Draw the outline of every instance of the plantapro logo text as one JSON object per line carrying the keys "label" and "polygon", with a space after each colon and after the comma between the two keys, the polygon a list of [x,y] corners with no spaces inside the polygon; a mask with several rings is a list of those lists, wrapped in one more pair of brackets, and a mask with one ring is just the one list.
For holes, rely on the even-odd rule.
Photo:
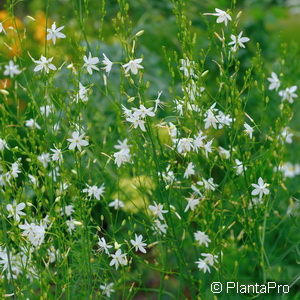
{"label": "plantapro logo text", "polygon": [[224,293],[231,294],[229,293],[240,294],[269,294],[273,293],[280,294],[285,294],[289,293],[290,289],[290,285],[284,285],[273,282],[270,281],[265,284],[257,284],[259,283],[251,284],[242,284],[238,282],[227,282],[223,284],[224,283],[218,282],[213,282],[211,285],[211,292],[217,294]]}

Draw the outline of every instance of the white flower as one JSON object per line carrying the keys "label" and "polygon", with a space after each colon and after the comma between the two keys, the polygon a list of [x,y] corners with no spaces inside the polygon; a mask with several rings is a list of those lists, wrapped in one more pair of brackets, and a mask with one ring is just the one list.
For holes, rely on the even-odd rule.
{"label": "white flower", "polygon": [[41,129],[41,128],[38,123],[34,120],[32,119],[27,120],[25,122],[25,126],[33,129]]}
{"label": "white flower", "polygon": [[88,194],[89,197],[94,197],[98,200],[100,200],[100,197],[102,197],[105,191],[105,187],[103,183],[100,187],[95,186],[97,185],[91,186],[90,187],[87,183],[87,188],[83,189],[83,192]]}
{"label": "white flower", "polygon": [[52,40],[53,44],[57,43],[56,42],[56,39],[62,38],[66,38],[65,34],[64,34],[60,32],[64,27],[65,26],[58,27],[57,29],[56,24],[55,22],[54,22],[51,27],[47,29],[48,34],[47,35],[47,40]]}
{"label": "white flower", "polygon": [[198,242],[199,246],[204,245],[207,247],[208,247],[208,245],[211,241],[208,236],[208,235],[203,232],[199,231],[198,231],[194,233],[194,237],[197,242]]}
{"label": "white flower", "polygon": [[11,78],[15,76],[16,75],[18,75],[22,72],[19,70],[19,66],[14,64],[14,63],[11,59],[8,64],[4,66],[5,69],[3,73],[6,76],[10,76]]}
{"label": "white flower", "polygon": [[110,263],[110,267],[111,266],[115,265],[116,270],[118,269],[119,265],[127,265],[127,260],[126,253],[122,254],[122,250],[120,249],[119,249],[115,252],[116,253],[111,255],[112,259]]}
{"label": "white flower", "polygon": [[251,40],[247,37],[242,37],[243,32],[240,32],[238,36],[232,35],[230,36],[232,41],[228,43],[228,45],[232,45],[232,51],[235,52],[237,51],[239,47],[244,48],[245,48],[244,42],[245,43]]}
{"label": "white flower", "polygon": [[203,147],[205,152],[206,157],[208,157],[208,153],[211,153],[212,151],[212,147],[211,147],[213,140],[210,141],[209,140],[206,144],[205,143]]}
{"label": "white flower", "polygon": [[135,75],[137,74],[139,69],[143,69],[143,66],[140,65],[143,60],[144,59],[140,58],[138,59],[130,60],[128,63],[123,65],[123,67],[125,70],[126,75],[130,70],[131,72],[131,73]]}
{"label": "white flower", "polygon": [[157,215],[160,220],[164,220],[163,214],[167,213],[168,211],[163,209],[163,205],[161,204],[157,204],[154,200],[154,205],[150,205],[149,208],[156,217]]}
{"label": "white flower", "polygon": [[79,103],[80,99],[83,102],[87,102],[88,100],[88,89],[81,84],[81,82],[79,82],[79,87],[78,91],[73,100],[74,101],[77,103]]}
{"label": "white flower", "polygon": [[97,57],[92,57],[91,51],[90,53],[89,51],[89,55],[88,57],[84,56],[84,62],[85,62],[83,66],[84,67],[85,67],[90,75],[93,73],[93,70],[99,71],[99,68],[95,65],[99,63],[99,58]]}
{"label": "white flower", "polygon": [[81,134],[77,131],[74,131],[72,134],[72,138],[67,139],[70,143],[69,147],[68,148],[69,150],[73,150],[77,147],[79,151],[81,151],[81,147],[84,146],[88,146],[89,144],[89,142],[85,140],[84,139],[85,133]]}
{"label": "white flower", "polygon": [[34,68],[34,72],[37,72],[43,70],[47,73],[49,73],[49,70],[56,70],[56,67],[51,63],[53,59],[53,57],[48,59],[42,55],[41,56],[40,60],[34,60],[34,62],[38,65]]}
{"label": "white flower", "polygon": [[266,79],[270,82],[269,89],[270,90],[274,90],[275,88],[276,92],[280,86],[280,84],[281,84],[279,79],[276,73],[272,72],[271,75],[272,76]]}
{"label": "white flower", "polygon": [[185,153],[191,151],[193,148],[193,142],[194,142],[192,138],[182,138],[180,139],[179,140],[177,145],[177,149],[178,153]]}
{"label": "white flower", "polygon": [[26,205],[22,202],[18,204],[14,201],[13,204],[10,204],[6,205],[6,208],[9,213],[10,214],[6,217],[10,218],[13,217],[18,224],[20,221],[20,216],[23,216],[27,214],[22,211],[24,209]]}
{"label": "white flower", "polygon": [[203,178],[202,180],[197,182],[198,185],[203,186],[204,186],[205,190],[208,190],[215,191],[215,190],[218,186],[219,185],[215,184],[213,178],[210,178],[207,180]]}
{"label": "white flower", "polygon": [[143,240],[143,236],[141,235],[137,236],[137,234],[135,234],[135,240],[130,240],[131,244],[135,247],[135,251],[139,251],[138,250],[142,252],[142,253],[146,253],[146,251],[144,247],[148,245],[141,240]]}
{"label": "white flower", "polygon": [[201,255],[206,258],[202,259],[200,259],[195,263],[197,264],[199,269],[203,271],[204,273],[209,272],[210,274],[210,266],[213,266],[217,261],[218,256],[207,253],[202,253]]}
{"label": "white flower", "polygon": [[72,234],[72,233],[75,229],[77,222],[73,219],[71,218],[70,220],[66,220],[67,229],[70,234]]}
{"label": "white flower", "polygon": [[254,188],[254,189],[251,194],[252,195],[257,196],[255,195],[259,195],[259,199],[261,199],[263,195],[268,195],[270,191],[269,190],[268,188],[267,188],[269,184],[265,183],[264,182],[262,178],[260,177],[258,180],[258,184],[251,184]]}
{"label": "white flower", "polygon": [[168,226],[167,224],[164,224],[160,222],[161,221],[157,219],[155,220],[154,221],[153,229],[159,233],[166,234]]}
{"label": "white flower", "polygon": [[112,246],[107,244],[105,238],[103,237],[101,238],[99,238],[98,243],[98,245],[100,249],[100,251],[104,251],[108,256],[109,254],[109,249],[113,247]]}
{"label": "white flower", "polygon": [[3,26],[3,22],[0,22],[0,33],[4,32],[2,33],[6,34],[6,32]]}
{"label": "white flower", "polygon": [[194,71],[195,67],[195,61],[191,61],[187,58],[185,59],[180,59],[181,67],[180,66],[179,70],[183,71],[185,77],[195,76],[193,75],[195,75]]}
{"label": "white flower", "polygon": [[42,164],[44,168],[47,168],[48,164],[50,161],[50,154],[48,153],[43,153],[37,157],[38,161]]}
{"label": "white flower", "polygon": [[118,199],[113,200],[112,202],[110,202],[108,206],[111,207],[112,207],[116,210],[117,210],[124,207],[124,203],[120,200]]}
{"label": "white flower", "polygon": [[134,115],[136,115],[136,116],[144,119],[147,116],[151,117],[155,116],[155,113],[153,112],[153,108],[147,108],[143,105],[139,105],[141,106],[138,108],[133,108],[132,110],[134,111]]}
{"label": "white flower", "polygon": [[74,206],[72,205],[66,205],[68,206],[63,206],[65,207],[61,208],[61,211],[62,215],[67,215],[65,216],[69,217],[73,214],[74,210]]}
{"label": "white flower", "polygon": [[7,142],[3,139],[0,138],[0,151],[2,151],[6,148],[7,149],[9,149]]}
{"label": "white flower", "polygon": [[249,136],[251,140],[253,136],[253,132],[255,130],[249,125],[246,123],[244,123],[244,128],[245,128],[244,132],[249,135]]}
{"label": "white flower", "polygon": [[216,8],[215,9],[216,13],[206,13],[203,15],[211,15],[216,16],[218,17],[216,21],[218,23],[224,23],[226,27],[229,20],[230,22],[232,19],[230,15],[224,11],[220,9]]}
{"label": "white flower", "polygon": [[44,105],[46,106],[41,106],[40,109],[41,114],[44,116],[48,117],[50,113],[52,113],[54,109],[55,108],[51,105]]}
{"label": "white flower", "polygon": [[237,164],[233,167],[236,169],[236,174],[239,175],[243,173],[245,169],[246,171],[247,169],[247,167],[243,166],[243,164],[240,160],[236,159],[235,160],[235,164]]}
{"label": "white flower", "polygon": [[295,93],[297,90],[297,86],[293,86],[289,87],[284,90],[279,91],[279,96],[283,97],[282,98],[282,101],[286,101],[285,100],[289,102],[289,103],[293,103],[294,102],[294,98],[296,98],[299,96]]}
{"label": "white flower", "polygon": [[294,141],[292,139],[294,135],[291,131],[289,127],[286,127],[282,130],[281,135],[281,139],[285,142],[289,144],[290,144]]}
{"label": "white flower", "polygon": [[207,272],[210,273],[210,268],[207,262],[204,261],[206,260],[201,259],[197,259],[199,260],[194,263],[196,263],[198,268],[205,273]]}
{"label": "white flower", "polygon": [[62,150],[57,148],[54,145],[54,149],[49,149],[54,153],[51,156],[51,157],[53,161],[57,161],[60,165],[62,163],[63,159]]}
{"label": "white flower", "polygon": [[22,235],[25,236],[34,247],[38,247],[39,246],[43,243],[45,235],[45,224],[41,225],[37,225],[33,223],[28,224],[26,220],[24,225],[19,225],[19,228],[23,230]]}
{"label": "white flower", "polygon": [[105,70],[105,72],[109,74],[111,70],[113,64],[107,57],[103,52],[103,54],[104,60],[103,58],[102,62],[105,66],[105,67],[101,68]]}
{"label": "white flower", "polygon": [[225,159],[229,159],[230,157],[230,151],[229,151],[225,149],[220,146],[218,147],[218,151],[221,157]]}
{"label": "white flower", "polygon": [[102,294],[106,296],[106,297],[110,297],[112,295],[110,294],[116,291],[112,288],[114,284],[112,283],[108,283],[110,284],[106,284],[100,285],[100,289],[102,290]]}
{"label": "white flower", "polygon": [[277,169],[283,173],[284,177],[292,178],[300,174],[300,164],[293,164],[289,162],[287,162],[283,164]]}
{"label": "white flower", "polygon": [[195,174],[195,170],[194,169],[195,167],[193,163],[191,162],[190,162],[187,167],[184,173],[184,178],[186,178],[190,177],[190,176]]}
{"label": "white flower", "polygon": [[195,198],[192,196],[188,198],[185,199],[189,202],[188,203],[184,211],[185,212],[186,212],[190,209],[192,211],[194,211],[195,207],[200,203],[200,199],[199,198]]}
{"label": "white flower", "polygon": [[130,162],[131,156],[129,146],[127,143],[127,139],[125,139],[122,141],[119,140],[117,145],[114,146],[114,148],[119,149],[119,151],[114,153],[115,162],[119,168],[123,163]]}

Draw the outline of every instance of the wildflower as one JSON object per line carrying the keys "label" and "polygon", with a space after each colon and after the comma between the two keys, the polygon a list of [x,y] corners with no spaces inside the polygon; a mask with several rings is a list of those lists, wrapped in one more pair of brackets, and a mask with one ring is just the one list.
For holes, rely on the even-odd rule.
{"label": "wildflower", "polygon": [[0,151],[4,151],[4,149],[9,149],[7,142],[3,139],[0,138]]}
{"label": "wildflower", "polygon": [[24,209],[26,205],[22,202],[18,204],[14,201],[13,204],[10,204],[6,205],[6,208],[9,213],[10,214],[6,217],[10,218],[13,217],[18,224],[20,221],[20,216],[23,216],[27,214],[22,211]]}
{"label": "wildflower", "polygon": [[70,220],[66,220],[67,230],[71,235],[72,233],[75,229],[76,225],[76,221],[75,220],[71,218]]}
{"label": "wildflower", "polygon": [[40,109],[41,114],[46,117],[48,117],[51,112],[52,114],[54,107],[51,105],[44,105],[46,106],[41,106]]}
{"label": "wildflower", "polygon": [[156,217],[157,215],[160,220],[164,220],[163,214],[167,213],[168,211],[163,209],[163,205],[161,204],[157,204],[154,200],[154,205],[150,205],[149,208]]}
{"label": "wildflower", "polygon": [[42,164],[44,168],[47,168],[48,164],[50,161],[50,154],[48,153],[43,153],[37,157],[38,161]]}
{"label": "wildflower", "polygon": [[135,247],[135,251],[139,251],[138,250],[142,252],[142,253],[146,253],[146,251],[144,247],[148,245],[141,240],[143,240],[143,236],[141,235],[137,236],[137,234],[135,234],[135,240],[130,240],[131,244]]}
{"label": "wildflower", "polygon": [[6,32],[3,26],[3,22],[0,22],[0,33],[4,32],[2,33],[6,34]]}
{"label": "wildflower", "polygon": [[19,66],[15,64],[14,63],[11,59],[8,64],[4,66],[5,69],[3,73],[6,76],[10,76],[12,78],[16,75],[18,75],[22,72],[19,70]]}
{"label": "wildflower", "polygon": [[258,180],[258,184],[251,184],[254,188],[254,189],[251,194],[252,195],[259,195],[259,199],[261,199],[263,195],[268,195],[270,191],[269,190],[267,187],[268,187],[268,184],[264,182],[262,178],[260,177]]}
{"label": "wildflower", "polygon": [[215,191],[215,190],[218,186],[219,185],[215,184],[213,178],[210,178],[207,180],[203,178],[202,180],[197,182],[198,185],[203,186],[204,186],[205,190],[208,190]]}
{"label": "wildflower", "polygon": [[47,73],[49,73],[49,70],[56,70],[56,67],[51,63],[53,59],[53,57],[48,59],[42,55],[41,56],[40,60],[34,60],[34,62],[38,65],[34,68],[34,72],[38,72],[42,70],[43,70]]}
{"label": "wildflower", "polygon": [[131,158],[131,156],[129,146],[127,143],[127,139],[122,140],[124,141],[118,141],[118,145],[115,145],[114,148],[119,149],[119,151],[114,153],[115,162],[119,168],[123,163],[129,162]]}
{"label": "wildflower", "polygon": [[151,117],[155,116],[155,114],[152,110],[154,109],[152,108],[147,108],[143,105],[139,105],[141,106],[138,108],[133,108],[134,113],[137,117],[144,118],[148,116]]}
{"label": "wildflower", "polygon": [[117,210],[124,207],[125,206],[123,202],[121,200],[117,199],[113,200],[115,201],[110,202],[108,206],[111,207],[112,207],[116,210]]}
{"label": "wildflower", "polygon": [[102,62],[105,66],[105,67],[101,68],[105,70],[105,72],[109,74],[111,70],[113,64],[107,57],[103,52],[103,54],[104,60],[103,58]]}
{"label": "wildflower", "polygon": [[294,135],[291,131],[289,127],[285,127],[282,131],[280,136],[283,142],[285,142],[289,144],[290,144],[294,141],[292,139]]}
{"label": "wildflower", "polygon": [[110,267],[111,266],[115,265],[116,270],[118,269],[119,265],[127,265],[127,260],[126,253],[122,254],[122,250],[120,249],[119,249],[114,253],[116,254],[111,254],[112,259],[110,263]]}
{"label": "wildflower", "polygon": [[103,183],[100,187],[95,186],[97,185],[91,186],[87,185],[87,188],[83,189],[83,192],[88,194],[89,197],[94,197],[98,200],[100,200],[100,197],[102,197],[104,193],[105,189],[105,187]]}
{"label": "wildflower", "polygon": [[33,129],[41,129],[41,128],[38,123],[34,120],[32,119],[27,120],[25,122],[25,126]]}
{"label": "wildflower", "polygon": [[23,225],[19,225],[19,228],[23,230],[23,231],[22,235],[25,236],[34,247],[38,247],[39,246],[43,243],[45,235],[45,225],[37,225],[33,223],[28,224],[26,220],[25,223]]}
{"label": "wildflower", "polygon": [[293,86],[289,87],[284,90],[279,91],[279,96],[280,96],[283,98],[280,100],[285,101],[285,100],[288,101],[289,103],[293,103],[294,102],[294,98],[296,98],[299,96],[295,93],[297,90],[297,86]]}
{"label": "wildflower", "polygon": [[102,294],[106,296],[106,297],[110,297],[112,295],[110,294],[116,291],[112,288],[114,284],[112,283],[108,283],[110,284],[106,284],[100,285],[100,289],[102,290]]}
{"label": "wildflower", "polygon": [[246,123],[244,123],[244,128],[245,128],[244,132],[249,135],[249,136],[251,140],[253,136],[253,132],[255,130],[249,125]]}
{"label": "wildflower", "polygon": [[276,73],[272,72],[271,75],[272,76],[266,79],[270,82],[269,89],[270,90],[274,90],[275,88],[276,92],[280,86],[280,84],[281,84],[279,79]]}
{"label": "wildflower", "polygon": [[185,77],[195,76],[193,75],[195,75],[194,71],[195,67],[195,63],[194,61],[190,61],[187,57],[186,59],[180,59],[181,67],[180,66],[179,70],[183,71]]}
{"label": "wildflower", "polygon": [[99,63],[99,61],[98,57],[92,57],[91,51],[90,53],[89,51],[89,56],[84,56],[84,62],[85,62],[83,66],[84,67],[85,67],[90,75],[92,75],[93,71],[94,70],[99,71],[99,68],[95,65]]}
{"label": "wildflower", "polygon": [[247,37],[242,37],[243,32],[240,32],[238,36],[232,35],[230,36],[232,41],[227,44],[229,45],[233,45],[232,47],[232,51],[235,52],[237,51],[239,47],[244,48],[245,48],[244,42],[245,43],[251,40]]}
{"label": "wildflower", "polygon": [[79,87],[78,91],[73,100],[74,101],[77,103],[79,103],[80,99],[83,102],[87,102],[88,100],[88,89],[81,84],[81,82],[79,82]]}
{"label": "wildflower", "polygon": [[186,212],[190,209],[192,211],[194,211],[195,207],[200,203],[200,199],[199,198],[195,198],[192,196],[188,198],[185,199],[189,202],[188,203],[184,211],[185,212]]}
{"label": "wildflower", "polygon": [[235,164],[237,164],[233,167],[236,169],[236,174],[239,175],[243,173],[245,169],[246,171],[247,169],[247,167],[243,166],[243,164],[240,160],[236,159],[235,160]]}
{"label": "wildflower", "polygon": [[47,40],[52,40],[53,44],[57,43],[56,42],[56,39],[62,38],[66,38],[65,34],[64,34],[60,32],[64,27],[65,26],[58,27],[57,29],[56,24],[55,22],[54,22],[51,27],[47,29],[48,34],[47,35]]}
{"label": "wildflower", "polygon": [[47,252],[49,257],[49,261],[50,263],[54,263],[56,260],[59,253],[59,250],[54,248],[52,245],[48,250],[47,248]]}
{"label": "wildflower", "polygon": [[206,157],[208,157],[208,153],[211,153],[212,151],[212,147],[211,147],[213,140],[210,141],[209,140],[206,144],[205,143],[203,147],[205,152]]}
{"label": "wildflower", "polygon": [[199,269],[203,271],[204,273],[209,272],[210,274],[210,266],[213,266],[217,261],[218,256],[207,253],[202,253],[201,255],[205,258],[203,259],[200,258],[196,263],[197,264]]}
{"label": "wildflower", "polygon": [[229,151],[225,149],[220,146],[218,147],[218,151],[221,157],[225,159],[229,159],[230,157],[230,151]]}
{"label": "wildflower", "polygon": [[69,150],[73,150],[77,147],[78,150],[81,151],[81,147],[84,146],[88,146],[89,144],[89,142],[85,140],[84,139],[85,133],[81,134],[77,131],[74,131],[72,134],[72,138],[67,139],[70,143],[70,144],[68,148]]}
{"label": "wildflower", "polygon": [[289,162],[287,162],[283,164],[277,169],[282,172],[284,177],[292,178],[298,175],[300,175],[300,164],[293,164]]}
{"label": "wildflower", "polygon": [[194,237],[197,242],[198,242],[199,246],[204,245],[207,247],[208,247],[208,245],[211,241],[208,236],[208,235],[203,232],[199,231],[198,231],[194,233]]}
{"label": "wildflower", "polygon": [[258,198],[252,198],[248,206],[248,209],[251,209],[256,206],[263,204],[263,200]]}
{"label": "wildflower", "polygon": [[190,177],[190,176],[195,174],[195,170],[194,169],[195,167],[193,163],[191,162],[190,162],[187,167],[184,173],[184,178],[186,178]]}
{"label": "wildflower", "polygon": [[138,127],[143,131],[145,132],[146,130],[145,125],[145,121],[141,119],[137,115],[133,114],[132,116],[126,119],[128,122],[132,123],[132,124],[134,128],[138,128]]}
{"label": "wildflower", "polygon": [[65,216],[69,217],[73,214],[74,210],[74,206],[72,205],[66,205],[68,206],[63,206],[65,207],[61,208],[61,211],[62,215],[67,215]]}
{"label": "wildflower", "polygon": [[208,136],[204,135],[202,131],[200,130],[196,136],[194,137],[193,146],[194,150],[198,153],[198,149],[204,147],[204,144],[203,139],[204,141],[207,137]]}
{"label": "wildflower", "polygon": [[28,175],[29,179],[31,183],[35,186],[37,186],[38,182],[37,180],[33,175],[29,174]]}
{"label": "wildflower", "polygon": [[181,140],[180,138],[178,142],[177,149],[178,153],[185,153],[191,151],[193,148],[193,139],[191,138],[181,138]]}
{"label": "wildflower", "polygon": [[169,225],[159,222],[161,221],[157,219],[155,220],[154,221],[153,229],[159,233],[166,234],[168,226]]}
{"label": "wildflower", "polygon": [[108,256],[109,254],[109,249],[113,247],[112,246],[107,244],[105,238],[103,237],[101,238],[99,238],[98,243],[98,245],[100,249],[100,251],[104,251]]}
{"label": "wildflower", "polygon": [[216,21],[218,23],[224,23],[226,27],[227,25],[229,23],[227,22],[232,20],[231,16],[226,12],[220,9],[216,8],[215,9],[215,13],[204,13],[204,15],[209,15],[216,16],[218,17]]}
{"label": "wildflower", "polygon": [[123,65],[123,67],[125,70],[125,74],[127,74],[130,70],[131,72],[131,73],[135,75],[137,74],[139,69],[143,69],[143,66],[140,65],[143,60],[144,59],[140,58],[138,59],[130,60],[128,63]]}
{"label": "wildflower", "polygon": [[160,101],[160,97],[162,93],[162,91],[161,91],[157,93],[159,94],[158,95],[157,97],[154,101],[155,103],[154,112],[156,112],[158,108],[158,107],[163,108],[164,105],[163,104],[161,100]]}
{"label": "wildflower", "polygon": [[57,161],[60,165],[62,163],[63,159],[62,150],[57,148],[54,145],[54,149],[49,149],[54,153],[51,156],[51,157],[53,161]]}

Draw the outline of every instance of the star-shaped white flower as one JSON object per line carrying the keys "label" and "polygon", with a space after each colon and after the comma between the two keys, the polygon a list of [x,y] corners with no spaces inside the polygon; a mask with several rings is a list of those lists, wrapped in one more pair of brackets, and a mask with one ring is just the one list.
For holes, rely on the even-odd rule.
{"label": "star-shaped white flower", "polygon": [[8,204],[6,207],[6,208],[9,213],[8,218],[9,218],[13,217],[18,224],[20,221],[20,216],[23,216],[27,214],[22,211],[24,209],[26,205],[22,202],[18,204],[14,201],[13,204]]}
{"label": "star-shaped white flower", "polygon": [[141,62],[144,60],[142,58],[131,60],[128,63],[123,65],[123,67],[125,70],[126,75],[130,70],[131,72],[131,73],[135,75],[137,74],[139,69],[143,69],[143,65],[142,67]]}
{"label": "star-shaped white flower", "polygon": [[135,247],[135,251],[139,251],[138,250],[142,252],[142,253],[146,253],[146,251],[144,247],[148,245],[141,240],[143,240],[143,236],[141,235],[137,236],[137,234],[135,234],[135,240],[130,240],[131,244]]}
{"label": "star-shaped white flower", "polygon": [[238,36],[234,35],[232,35],[230,36],[232,41],[228,43],[228,45],[232,45],[232,51],[235,52],[237,51],[239,47],[244,48],[245,48],[244,42],[245,43],[251,40],[247,37],[242,37],[243,32],[240,32]]}
{"label": "star-shaped white flower", "polygon": [[269,89],[270,90],[274,90],[275,88],[276,92],[280,86],[280,84],[281,84],[279,79],[276,73],[272,72],[271,75],[272,76],[266,79],[270,82]]}
{"label": "star-shaped white flower", "polygon": [[58,27],[57,29],[56,24],[55,22],[54,22],[51,27],[47,29],[48,34],[47,35],[47,40],[52,40],[53,44],[57,43],[56,42],[56,39],[62,38],[66,38],[65,34],[64,34],[60,32],[64,27],[65,26]]}
{"label": "star-shaped white flower", "polygon": [[77,131],[74,131],[71,138],[67,139],[70,143],[69,147],[67,148],[70,150],[75,150],[73,149],[78,148],[79,151],[81,151],[81,147],[89,145],[89,142],[85,140],[84,139],[85,135],[84,133],[80,135],[81,134]]}
{"label": "star-shaped white flower", "polygon": [[47,73],[49,73],[49,70],[56,70],[56,67],[51,63],[53,59],[53,57],[52,57],[48,59],[42,55],[41,56],[40,60],[34,60],[34,62],[38,65],[34,68],[34,72],[38,72],[43,70]]}
{"label": "star-shaped white flower", "polygon": [[218,23],[224,23],[226,27],[229,20],[230,22],[232,19],[230,15],[226,12],[220,9],[216,8],[215,9],[216,13],[206,13],[203,15],[209,15],[216,16],[218,17],[216,21]]}
{"label": "star-shaped white flower", "polygon": [[108,73],[109,74],[111,70],[113,64],[112,61],[111,62],[103,52],[103,54],[104,60],[103,58],[102,62],[105,66],[101,69],[104,69],[106,73]]}
{"label": "star-shaped white flower", "polygon": [[258,184],[251,184],[254,188],[254,189],[251,194],[252,195],[254,196],[259,195],[259,199],[261,199],[263,195],[268,195],[270,191],[267,187],[268,187],[269,184],[265,183],[261,177],[258,180]]}
{"label": "star-shaped white flower", "polygon": [[89,51],[89,56],[84,56],[84,63],[83,67],[85,67],[90,75],[92,75],[93,71],[94,70],[99,71],[99,68],[95,65],[99,63],[99,58],[97,57],[92,57],[91,51],[90,53]]}

